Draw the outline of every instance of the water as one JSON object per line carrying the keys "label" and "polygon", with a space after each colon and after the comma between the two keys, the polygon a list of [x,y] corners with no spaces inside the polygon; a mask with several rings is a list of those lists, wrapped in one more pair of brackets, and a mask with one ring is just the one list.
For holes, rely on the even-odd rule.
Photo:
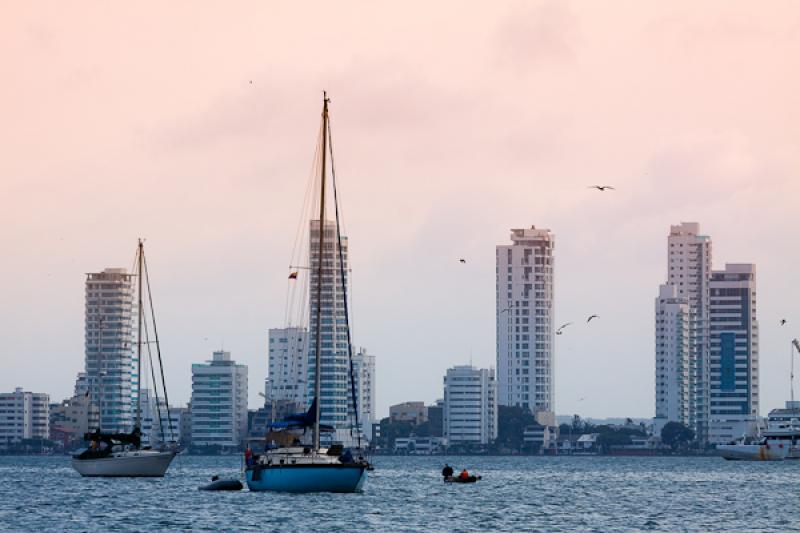
{"label": "water", "polygon": [[[237,476],[240,458],[179,456],[164,479],[85,479],[72,470],[67,457],[0,457],[0,529],[19,531],[76,530],[153,531],[176,530],[213,531],[253,530],[270,531],[536,531],[800,531],[800,462],[770,463],[729,462],[716,458],[557,457],[378,457],[363,494],[289,494],[234,492],[201,492],[196,489],[214,474],[230,477]],[[485,478],[474,485],[442,484],[439,473],[445,459],[457,468],[467,466]]]}

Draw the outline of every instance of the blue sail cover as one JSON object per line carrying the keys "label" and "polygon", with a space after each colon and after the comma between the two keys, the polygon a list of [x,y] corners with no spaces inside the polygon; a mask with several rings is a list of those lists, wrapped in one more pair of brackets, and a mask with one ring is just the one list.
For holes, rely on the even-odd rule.
{"label": "blue sail cover", "polygon": [[[274,422],[269,424],[269,429],[281,429],[304,428],[313,427],[314,425],[316,413],[317,399],[315,397],[308,411],[304,413],[298,413],[286,416],[283,421]],[[320,424],[320,432],[332,432],[335,430],[332,426]]]}

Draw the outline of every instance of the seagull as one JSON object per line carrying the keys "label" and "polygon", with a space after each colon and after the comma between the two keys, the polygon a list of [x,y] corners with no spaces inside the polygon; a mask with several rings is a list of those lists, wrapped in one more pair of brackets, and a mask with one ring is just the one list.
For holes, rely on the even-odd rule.
{"label": "seagull", "polygon": [[249,80],[249,84],[251,84],[252,86],[253,82],[252,80],[251,80]]}
{"label": "seagull", "polygon": [[460,258],[459,261],[460,263],[465,264],[466,262],[467,261],[463,258]]}
{"label": "seagull", "polygon": [[559,335],[561,335],[564,329],[565,328],[573,323],[571,322],[569,322],[562,325],[556,330],[556,334]]}
{"label": "seagull", "polygon": [[580,402],[585,400],[585,397],[582,397],[578,399],[578,402]]}
{"label": "seagull", "polygon": [[598,190],[602,192],[608,189],[609,190],[614,190],[616,189],[612,186],[606,185],[595,185],[587,187],[589,188],[593,188]]}
{"label": "seagull", "polygon": [[785,319],[781,319],[780,324],[782,326],[786,324],[787,320]]}
{"label": "seagull", "polygon": [[591,320],[595,318],[599,318],[599,315],[594,314],[587,318],[587,323],[591,321]]}

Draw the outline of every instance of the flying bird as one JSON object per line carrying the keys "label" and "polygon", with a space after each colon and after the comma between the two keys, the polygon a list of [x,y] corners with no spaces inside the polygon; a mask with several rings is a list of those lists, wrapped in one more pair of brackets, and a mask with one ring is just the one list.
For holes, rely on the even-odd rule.
{"label": "flying bird", "polygon": [[251,80],[249,80],[249,84],[251,84],[252,86],[253,82],[252,80]]}
{"label": "flying bird", "polygon": [[599,315],[594,314],[590,316],[589,316],[586,323],[591,322],[591,320],[595,318],[599,318]]}
{"label": "flying bird", "polygon": [[787,320],[785,319],[781,319],[780,324],[782,326],[786,324]]}
{"label": "flying bird", "polygon": [[460,263],[465,264],[466,262],[467,261],[463,258],[460,258],[459,261]]}
{"label": "flying bird", "polygon": [[595,185],[587,187],[589,188],[593,188],[598,190],[602,192],[608,189],[609,190],[614,190],[616,189],[612,186],[606,185]]}
{"label": "flying bird", "polygon": [[556,330],[556,334],[559,335],[561,335],[566,327],[572,324],[572,322],[569,322],[562,325]]}

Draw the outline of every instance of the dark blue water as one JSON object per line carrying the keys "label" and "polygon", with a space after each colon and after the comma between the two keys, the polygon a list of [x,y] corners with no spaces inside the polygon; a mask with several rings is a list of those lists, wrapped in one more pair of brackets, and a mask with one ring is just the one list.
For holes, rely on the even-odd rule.
{"label": "dark blue water", "polygon": [[[727,462],[718,458],[526,457],[376,457],[376,467],[361,494],[314,494],[302,495],[240,492],[228,493],[201,492],[196,489],[213,475],[238,476],[239,457],[178,457],[164,479],[84,479],[72,470],[67,457],[0,457],[0,528],[14,531],[109,530],[119,531],[166,530],[224,531],[247,530],[278,531],[654,531],[800,531],[800,462],[772,463]],[[445,459],[458,468],[466,466],[485,477],[475,485],[443,485],[438,474]]]}

